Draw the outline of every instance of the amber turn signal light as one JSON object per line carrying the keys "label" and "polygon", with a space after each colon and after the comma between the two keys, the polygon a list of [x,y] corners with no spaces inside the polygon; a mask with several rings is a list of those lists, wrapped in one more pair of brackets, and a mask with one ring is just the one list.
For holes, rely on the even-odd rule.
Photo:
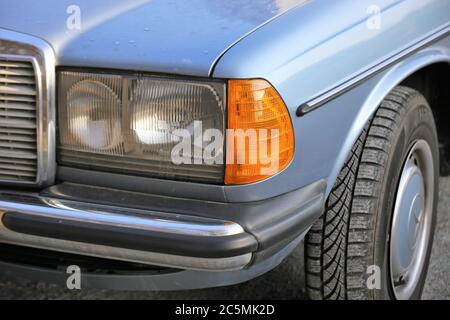
{"label": "amber turn signal light", "polygon": [[228,118],[226,158],[225,184],[230,185],[245,184],[260,181],[274,175],[287,167],[293,158],[294,150],[294,134],[291,119],[285,104],[279,94],[267,81],[259,79],[251,80],[228,80]]}

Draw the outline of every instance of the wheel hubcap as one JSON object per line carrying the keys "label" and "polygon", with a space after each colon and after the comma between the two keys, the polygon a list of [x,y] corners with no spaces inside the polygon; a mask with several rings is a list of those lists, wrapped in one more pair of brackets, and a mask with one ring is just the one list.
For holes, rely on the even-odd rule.
{"label": "wheel hubcap", "polygon": [[405,162],[402,172],[395,202],[390,245],[390,262],[391,282],[396,299],[411,299],[419,284],[426,258],[427,249],[430,238],[434,191],[434,172],[432,152],[429,146],[423,139],[414,144]]}

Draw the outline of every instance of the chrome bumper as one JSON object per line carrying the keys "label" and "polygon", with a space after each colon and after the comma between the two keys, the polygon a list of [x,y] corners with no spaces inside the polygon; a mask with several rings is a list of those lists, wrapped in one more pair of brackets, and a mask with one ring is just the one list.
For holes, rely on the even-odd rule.
{"label": "chrome bumper", "polygon": [[225,271],[246,270],[275,256],[289,244],[305,234],[323,211],[326,186],[325,181],[318,181],[310,185],[283,195],[257,202],[231,203],[214,202],[184,198],[167,197],[149,194],[137,194],[124,191],[67,183],[59,184],[37,193],[0,189],[0,242],[9,244],[131,262],[188,270],[213,271]]}
{"label": "chrome bumper", "polygon": [[[6,195],[0,193],[0,242],[98,257],[185,269],[214,271],[235,270],[244,268],[252,260],[252,251],[234,256],[217,256],[205,257],[201,254],[204,248],[214,254],[216,247],[200,248],[207,246],[211,239],[227,242],[235,238],[257,241],[238,224],[233,222],[199,217],[121,208],[41,197],[37,195],[21,194],[14,193]],[[188,239],[194,247],[189,251],[195,254],[183,255],[161,252],[170,250],[164,250],[164,239],[175,239],[182,247]],[[88,235],[80,234],[78,238],[74,230],[80,225],[82,229],[94,231]],[[44,236],[44,230],[48,227],[54,231],[51,237]],[[119,242],[124,235],[129,241],[122,246]],[[192,238],[199,242],[198,255]],[[162,250],[152,251],[148,250],[160,246]],[[103,229],[108,229],[109,234],[103,233]],[[163,236],[158,242],[158,234]],[[147,235],[156,236],[147,239]],[[108,245],[109,241],[114,245]],[[140,249],[133,249],[134,246]],[[148,239],[150,243],[145,243]]]}

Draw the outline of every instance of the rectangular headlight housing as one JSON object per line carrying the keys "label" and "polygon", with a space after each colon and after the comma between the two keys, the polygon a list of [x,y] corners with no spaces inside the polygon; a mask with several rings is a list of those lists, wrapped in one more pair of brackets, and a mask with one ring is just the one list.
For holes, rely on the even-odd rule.
{"label": "rectangular headlight housing", "polygon": [[[195,137],[196,123],[201,123],[201,133],[213,128],[225,133],[226,109],[226,83],[222,81],[209,81],[134,75],[121,75],[66,71],[61,71],[58,75],[59,94],[58,98],[59,130],[58,163],[66,166],[133,175],[215,183],[222,183],[224,179],[224,145],[214,151],[214,161],[204,161],[202,149],[209,143]],[[190,158],[179,163],[173,161],[174,146],[180,142],[180,137],[173,133],[180,129],[189,132],[192,137]]]}

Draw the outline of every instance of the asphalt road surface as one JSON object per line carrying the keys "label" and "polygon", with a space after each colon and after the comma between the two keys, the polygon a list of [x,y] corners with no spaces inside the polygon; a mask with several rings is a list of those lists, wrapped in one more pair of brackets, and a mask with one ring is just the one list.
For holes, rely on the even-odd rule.
{"label": "asphalt road surface", "polygon": [[[299,261],[302,254],[301,249],[297,249],[290,257],[274,270],[262,276],[247,283],[229,287],[177,292],[124,292],[103,290],[85,289],[74,291],[70,291],[60,286],[18,279],[6,278],[0,274],[0,299],[265,299],[305,299],[305,293],[303,287],[304,282],[303,267]],[[423,299],[445,299],[450,300],[450,177],[441,179],[441,187],[438,219],[433,249],[426,287],[423,295]]]}

